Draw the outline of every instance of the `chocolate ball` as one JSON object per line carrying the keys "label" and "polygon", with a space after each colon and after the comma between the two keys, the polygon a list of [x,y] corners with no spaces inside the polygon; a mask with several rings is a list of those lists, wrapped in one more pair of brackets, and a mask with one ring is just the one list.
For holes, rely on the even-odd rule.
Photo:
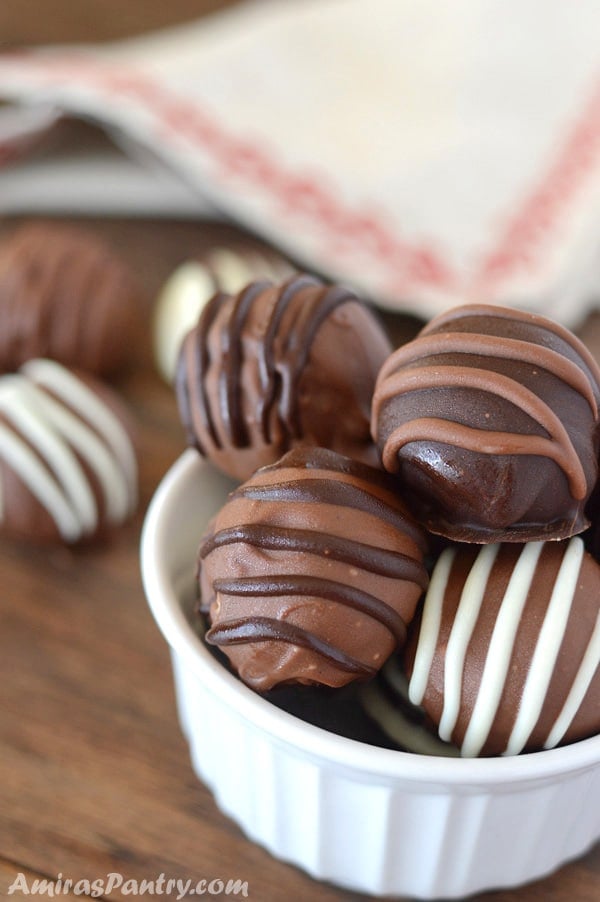
{"label": "chocolate ball", "polygon": [[105,377],[112,377],[131,360],[131,347],[137,339],[140,319],[140,291],[130,270],[94,233],[76,227],[46,223],[32,223],[23,226],[0,246],[0,371],[14,371],[27,360],[38,357],[49,357],[65,365]]}
{"label": "chocolate ball", "polygon": [[178,362],[176,389],[181,417],[189,442],[226,474],[243,481],[260,467],[274,462],[285,452],[300,445],[322,446],[373,465],[378,463],[377,451],[371,439],[369,427],[371,401],[377,372],[390,351],[390,342],[372,311],[347,288],[326,285],[312,277],[301,274],[278,286],[266,281],[252,283],[236,295],[217,293],[204,309],[196,327],[185,337]]}
{"label": "chocolate ball", "polygon": [[565,538],[584,530],[588,524],[585,508],[598,476],[600,370],[588,350],[571,332],[546,318],[505,308],[467,304],[434,318],[413,341],[396,350],[385,363],[378,377],[373,403],[372,431],[380,449],[385,469],[400,475],[413,511],[429,530],[455,540],[481,542]]}
{"label": "chocolate ball", "polygon": [[423,563],[425,536],[403,506],[391,476],[325,449],[293,449],[276,464],[262,469],[231,494],[201,543],[199,554],[200,595],[211,624],[205,640],[223,650],[244,682],[258,690],[266,690],[283,683],[322,684],[333,687],[373,676],[393,650],[404,642],[406,629],[428,580]]}
{"label": "chocolate ball", "polygon": [[119,397],[109,388],[88,375],[77,374],[51,359],[34,359],[24,365],[18,373],[0,377],[0,533],[32,541],[63,542],[69,544],[97,538],[123,522],[134,512],[137,500],[137,466],[127,413]]}
{"label": "chocolate ball", "polygon": [[409,698],[413,704],[422,706],[438,728],[439,737],[460,747],[462,756],[514,755],[526,751],[538,751],[582,739],[600,732],[600,566],[585,550],[580,536],[561,542],[499,543],[482,546],[457,545],[446,548],[435,566],[420,617],[415,618],[405,653],[405,664],[409,677]]}

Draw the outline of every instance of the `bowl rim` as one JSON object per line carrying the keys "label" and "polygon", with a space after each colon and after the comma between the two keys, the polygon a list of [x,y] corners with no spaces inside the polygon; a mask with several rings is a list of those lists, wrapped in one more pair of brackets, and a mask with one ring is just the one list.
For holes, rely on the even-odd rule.
{"label": "bowl rim", "polygon": [[466,787],[539,781],[600,766],[600,734],[570,745],[519,756],[486,758],[452,758],[424,755],[379,747],[328,732],[278,708],[244,684],[215,660],[189,623],[169,575],[168,539],[173,540],[173,532],[168,525],[176,515],[178,495],[191,480],[201,478],[203,471],[214,478],[213,467],[193,449],[187,448],[165,473],[148,506],[142,527],[140,553],[142,581],[149,606],[159,628],[172,650],[218,699],[281,744],[285,743],[311,757],[379,778]]}

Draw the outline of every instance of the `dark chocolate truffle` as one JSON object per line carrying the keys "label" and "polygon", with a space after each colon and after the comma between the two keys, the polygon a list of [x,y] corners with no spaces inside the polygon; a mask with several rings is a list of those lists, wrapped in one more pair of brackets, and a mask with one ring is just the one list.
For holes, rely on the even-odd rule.
{"label": "dark chocolate truffle", "polygon": [[74,543],[95,538],[122,523],[134,512],[137,500],[137,466],[127,413],[115,392],[89,375],[79,375],[51,359],[34,359],[24,365],[19,373],[0,376],[0,533],[28,540]]}
{"label": "dark chocolate truffle", "polygon": [[423,561],[425,535],[404,508],[391,477],[381,471],[324,449],[295,449],[276,464],[259,470],[250,480],[234,491],[211,525],[199,551],[200,595],[211,624],[205,639],[223,650],[243,680],[257,690],[267,690],[278,684],[294,682],[340,687],[356,679],[367,679],[379,669],[393,650],[404,642],[406,629],[428,580]]}
{"label": "dark chocolate truffle", "polygon": [[414,621],[405,651],[406,671],[410,674],[409,697],[413,704],[422,706],[437,727],[441,738],[459,745],[463,756],[513,754],[546,749],[600,733],[600,566],[585,550],[580,536],[561,542],[500,543],[483,546],[459,545],[447,547],[434,568],[422,612]]}
{"label": "dark chocolate truffle", "polygon": [[65,365],[105,377],[113,376],[130,360],[140,318],[140,291],[129,268],[92,232],[70,226],[47,223],[32,223],[22,227],[0,246],[0,371],[15,371],[23,362],[36,357],[50,357]]}
{"label": "dark chocolate truffle", "polygon": [[300,445],[322,446],[375,466],[379,461],[369,430],[371,401],[377,372],[392,348],[374,313],[347,288],[327,285],[304,274],[277,286],[267,281],[253,282],[237,295],[217,294],[203,310],[197,326],[186,335],[178,361],[176,389],[180,412],[189,442],[226,474],[243,481],[260,467],[274,462],[285,452]]}
{"label": "dark chocolate truffle", "polygon": [[413,341],[395,351],[381,368],[374,397],[372,427],[386,470],[400,474],[412,510],[430,531],[461,541],[486,542],[562,538],[581,532],[588,524],[584,510],[598,476],[600,370],[585,346],[570,331],[542,317],[500,307],[468,305],[437,316]]}

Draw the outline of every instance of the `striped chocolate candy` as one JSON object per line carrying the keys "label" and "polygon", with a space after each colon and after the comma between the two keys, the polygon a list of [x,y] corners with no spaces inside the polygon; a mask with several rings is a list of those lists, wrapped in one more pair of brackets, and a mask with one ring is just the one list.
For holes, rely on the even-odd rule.
{"label": "striped chocolate candy", "polygon": [[369,428],[371,401],[377,372],[390,350],[389,341],[371,310],[346,288],[326,285],[311,276],[299,275],[278,286],[268,281],[253,282],[237,294],[217,293],[205,306],[195,327],[185,337],[177,364],[176,391],[181,416],[189,443],[230,476],[244,481],[259,467],[275,462],[285,451],[302,444],[326,447],[375,465],[378,461]]}
{"label": "striped chocolate candy", "polygon": [[441,738],[459,745],[463,756],[509,754],[546,749],[593,735],[600,730],[600,566],[585,550],[581,537],[559,542],[501,543],[482,546],[449,546],[441,555],[433,571],[421,616],[416,621],[405,653],[411,703],[423,707],[437,726]]}
{"label": "striped chocolate candy", "polygon": [[372,430],[380,449],[384,467],[401,475],[413,512],[432,531],[460,541],[490,542],[570,537],[587,526],[585,508],[598,476],[600,370],[588,350],[571,332],[545,318],[501,307],[467,305],[438,316],[411,342],[395,351],[380,370],[373,402]]}
{"label": "striped chocolate candy", "polygon": [[211,626],[206,641],[222,648],[243,680],[260,691],[287,682],[341,686],[355,679],[366,679],[378,671],[394,648],[404,643],[407,626],[429,578],[423,565],[424,535],[400,501],[391,476],[324,449],[297,449],[284,456],[277,464],[262,469],[232,494],[201,543],[199,554],[199,580],[203,608],[208,611]]}
{"label": "striped chocolate candy", "polygon": [[90,377],[82,378],[53,360],[35,359],[24,365],[18,373],[0,377],[0,531],[5,534],[33,540],[61,541],[73,543],[92,538],[125,521],[134,511],[137,501],[137,463],[124,408],[115,392]]}
{"label": "striped chocolate candy", "polygon": [[111,377],[131,363],[132,349],[139,333],[143,294],[131,269],[92,230],[55,223],[27,222],[0,244],[0,372],[13,372],[28,359],[47,357],[98,376]]}

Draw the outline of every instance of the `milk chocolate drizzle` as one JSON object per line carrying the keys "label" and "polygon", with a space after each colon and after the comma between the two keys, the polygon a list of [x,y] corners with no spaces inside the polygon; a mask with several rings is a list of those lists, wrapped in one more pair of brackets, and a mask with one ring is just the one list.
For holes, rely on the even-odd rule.
{"label": "milk chocolate drizzle", "polygon": [[[196,328],[186,340],[185,366],[179,368],[178,385],[186,402],[188,422],[194,410],[215,448],[223,447],[214,419],[217,413],[226,439],[233,447],[244,448],[251,443],[242,408],[244,351],[242,339],[249,314],[261,296],[273,290],[278,291],[264,330],[264,337],[258,351],[258,361],[262,392],[258,414],[263,440],[268,443],[271,439],[271,419],[274,411],[289,438],[302,437],[302,427],[298,411],[298,384],[308,360],[313,342],[323,322],[339,305],[357,300],[349,290],[339,286],[327,286],[307,274],[292,277],[278,290],[268,281],[253,282],[234,298],[227,321],[220,333],[222,365],[219,377],[218,411],[213,410],[204,383],[210,362],[209,333],[222,306],[232,300],[229,295],[217,294],[206,306]],[[191,430],[196,445],[202,453],[197,430]],[[285,315],[285,332],[282,327]]]}
{"label": "milk chocolate drizzle", "polygon": [[465,333],[448,332],[420,336],[418,342],[411,342],[401,348],[386,361],[380,372],[380,378],[391,376],[395,371],[417,360],[449,354],[458,354],[510,360],[531,365],[534,371],[542,369],[556,376],[583,396],[589,405],[595,417],[598,413],[598,407],[592,384],[584,369],[554,350],[524,340],[483,334],[469,333],[469,340],[465,343]]}
{"label": "milk chocolate drizzle", "polygon": [[[530,313],[507,307],[472,304],[451,309],[437,316],[424,326],[420,333],[420,337],[440,331],[442,327],[448,325],[456,320],[462,320],[464,326],[465,317],[472,318],[482,317],[489,319],[503,320],[522,324],[526,327],[542,330],[548,334],[549,344],[553,336],[568,345],[588,371],[592,383],[596,386],[600,385],[600,366],[589,349],[570,331],[555,321]],[[539,342],[532,342],[539,347]]]}

